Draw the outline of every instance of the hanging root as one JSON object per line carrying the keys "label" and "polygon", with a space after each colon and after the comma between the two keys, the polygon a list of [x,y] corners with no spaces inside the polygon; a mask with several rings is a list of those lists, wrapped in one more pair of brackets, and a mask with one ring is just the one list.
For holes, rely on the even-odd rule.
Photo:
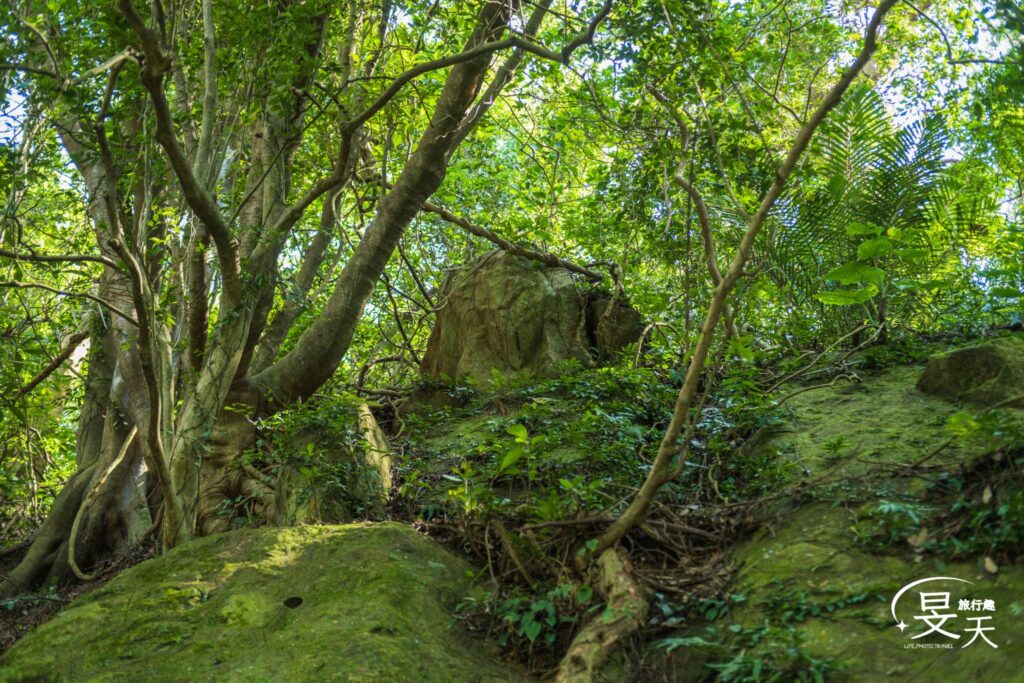
{"label": "hanging root", "polygon": [[598,558],[595,569],[595,587],[605,597],[606,609],[585,625],[575,638],[561,662],[556,679],[557,683],[590,683],[616,645],[639,629],[645,622],[649,606],[647,598],[633,576],[631,564],[625,551],[617,546],[604,551]]}
{"label": "hanging root", "polygon": [[129,449],[138,431],[137,426],[133,426],[130,432],[125,439],[117,455],[96,483],[87,493],[80,504],[71,529],[68,542],[68,565],[79,580],[87,582],[95,579],[97,574],[87,574],[82,571],[76,562],[75,549],[79,526],[82,519],[83,513],[111,474],[123,460]]}

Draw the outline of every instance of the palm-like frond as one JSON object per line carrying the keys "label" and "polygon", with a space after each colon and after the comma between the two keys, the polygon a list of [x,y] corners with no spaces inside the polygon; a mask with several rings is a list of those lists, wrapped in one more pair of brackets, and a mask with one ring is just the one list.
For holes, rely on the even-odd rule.
{"label": "palm-like frond", "polygon": [[[950,146],[949,134],[939,118],[930,118],[897,128],[876,92],[864,87],[855,91],[835,110],[815,139],[809,162],[776,207],[767,241],[757,258],[762,268],[788,296],[790,307],[806,314],[809,306],[820,319],[824,332],[839,333],[864,316],[860,307],[838,307],[821,305],[814,295],[826,289],[825,273],[856,258],[857,246],[864,236],[850,237],[846,228],[855,223],[873,225],[899,242],[900,246],[913,251],[914,257],[888,259],[884,268],[893,281],[942,271],[960,241],[992,211],[992,200],[982,192],[972,192],[955,181],[945,156]],[[922,298],[908,295],[887,302],[890,316],[904,319],[913,315]]]}

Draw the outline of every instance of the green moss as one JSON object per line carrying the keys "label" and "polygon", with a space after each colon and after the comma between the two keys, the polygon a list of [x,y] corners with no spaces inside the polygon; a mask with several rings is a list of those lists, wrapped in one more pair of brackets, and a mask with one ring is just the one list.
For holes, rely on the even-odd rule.
{"label": "green moss", "polygon": [[989,406],[1019,397],[1011,403],[1017,407],[1024,407],[1024,336],[1015,335],[1001,338],[990,339],[974,345],[940,354],[931,357],[917,385],[920,390],[949,399],[968,401]]}
{"label": "green moss", "polygon": [[[792,413],[783,429],[757,447],[775,452],[808,475],[844,480],[816,493],[836,502],[789,500],[779,503],[777,521],[738,546],[732,556],[739,570],[730,592],[746,597],[726,618],[683,630],[675,636],[708,638],[715,646],[679,648],[672,665],[687,672],[673,680],[696,682],[715,678],[707,664],[749,663],[759,658],[766,668],[777,660],[783,646],[768,634],[793,634],[794,646],[807,661],[828,662],[827,681],[852,682],[890,680],[935,681],[987,680],[1024,681],[1018,662],[1024,660],[1024,643],[1018,623],[1024,608],[1024,566],[1004,566],[995,576],[983,571],[981,556],[955,563],[916,553],[901,537],[883,552],[855,543],[854,527],[884,494],[909,505],[928,505],[926,479],[894,477],[893,465],[912,464],[932,453],[951,436],[946,423],[959,407],[943,399],[920,392],[915,386],[923,368],[908,365],[865,376],[859,384],[816,389],[795,395],[785,404]],[[888,604],[901,585],[930,576],[953,576],[976,582],[957,597],[994,599],[997,605],[991,635],[1000,647],[994,650],[980,640],[965,650],[957,643],[952,650],[905,648],[910,639],[894,626]],[[960,439],[937,453],[929,462],[954,468],[990,452],[992,444],[981,439]],[[956,630],[962,631],[970,625],[961,614]]]}
{"label": "green moss", "polygon": [[494,646],[460,630],[449,615],[456,602],[473,592],[466,563],[404,525],[389,523],[320,527],[239,530],[201,539],[133,568],[73,605],[18,643],[1,658],[0,680],[151,681],[203,680],[236,681],[334,680],[339,681],[518,681],[522,676],[496,660]]}
{"label": "green moss", "polygon": [[[857,384],[816,389],[795,395],[786,403],[794,415],[782,431],[768,446],[778,449],[781,455],[812,475],[827,471],[856,477],[874,471],[881,465],[897,463],[910,464],[926,456],[948,440],[950,434],[945,427],[950,417],[958,411],[957,406],[939,398],[922,393],[914,387],[922,368],[911,366],[890,369]],[[931,460],[931,464],[949,464],[967,461],[986,452],[990,446],[981,440],[960,440],[945,448]]]}
{"label": "green moss", "polygon": [[[730,619],[746,628],[764,624],[779,626],[778,616],[765,608],[798,595],[812,603],[826,604],[844,596],[866,595],[870,597],[826,615],[806,618],[790,624],[803,634],[801,648],[815,658],[833,660],[843,668],[828,678],[837,681],[873,681],[899,675],[911,680],[1024,680],[1017,665],[1024,656],[1024,638],[1020,638],[1017,624],[1024,601],[1024,570],[1017,567],[1004,568],[995,576],[988,575],[974,563],[947,564],[936,560],[915,561],[914,556],[878,556],[853,549],[846,533],[847,513],[813,504],[796,511],[775,537],[765,534],[742,546],[735,556],[744,565],[734,590],[747,596],[746,606],[734,611]],[[973,588],[957,597],[994,599],[997,607],[992,624],[997,628],[991,635],[1000,647],[996,650],[979,641],[965,650],[957,643],[952,650],[917,650],[904,647],[911,640],[894,627],[888,605],[898,588],[909,582],[930,576],[954,576],[976,582]],[[969,623],[961,620],[959,631]]]}

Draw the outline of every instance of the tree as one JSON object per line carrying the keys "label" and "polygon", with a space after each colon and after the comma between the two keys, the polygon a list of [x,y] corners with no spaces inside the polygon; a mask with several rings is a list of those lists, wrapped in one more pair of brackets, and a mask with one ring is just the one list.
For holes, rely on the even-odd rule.
{"label": "tree", "polygon": [[[7,259],[84,261],[94,266],[96,310],[86,322],[90,341],[84,403],[78,423],[77,465],[24,559],[2,585],[4,594],[28,589],[41,579],[76,572],[160,527],[164,549],[218,529],[217,505],[246,486],[244,470],[228,467],[254,439],[249,418],[263,416],[311,395],[332,373],[345,355],[362,311],[410,221],[442,183],[452,155],[529,57],[565,63],[576,49],[588,43],[611,8],[608,2],[571,21],[574,29],[557,51],[534,42],[548,16],[549,2],[539,2],[526,16],[518,3],[487,0],[438,12],[386,2],[156,3],[145,14],[130,0],[119,0],[115,8],[25,3],[6,11],[4,23],[15,40],[3,48],[3,67],[40,121],[46,121],[80,178],[95,241],[94,253],[80,257],[57,253],[41,256],[32,230],[4,231]],[[342,268],[319,317],[284,345],[321,267],[328,265],[327,248],[347,207],[374,214]],[[286,285],[291,297],[275,308],[276,281],[298,249],[302,265]],[[395,143],[398,129],[418,143]],[[309,223],[315,225],[313,239],[299,239]]]}
{"label": "tree", "polygon": [[[741,276],[752,253],[754,242],[797,164],[817,130],[867,64],[876,50],[882,22],[899,0],[883,0],[874,12],[865,32],[863,44],[855,60],[843,73],[796,135],[769,188],[761,198],[757,211],[748,218],[747,228],[725,274],[715,272],[713,248],[706,250],[715,285],[671,418],[647,476],[628,506],[599,536],[590,552],[596,555],[598,578],[597,583],[605,594],[611,616],[595,620],[577,635],[562,662],[558,676],[558,681],[590,681],[612,645],[640,627],[645,617],[646,603],[628,571],[628,562],[624,561],[617,545],[626,533],[646,519],[658,490],[678,475],[696,420],[691,411],[697,404],[699,385],[713,343],[715,330],[727,310],[727,299]],[[701,195],[679,175],[681,167],[677,172],[677,180],[695,198]],[[706,217],[702,219],[705,232],[711,232]],[[671,109],[672,104],[662,98],[663,103]],[[680,467],[671,466],[676,458]]]}

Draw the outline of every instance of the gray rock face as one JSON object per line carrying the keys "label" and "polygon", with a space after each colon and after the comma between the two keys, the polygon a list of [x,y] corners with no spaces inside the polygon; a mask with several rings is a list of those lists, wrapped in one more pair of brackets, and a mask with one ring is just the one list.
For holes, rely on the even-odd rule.
{"label": "gray rock face", "polygon": [[923,392],[955,400],[961,400],[991,406],[1020,396],[1006,405],[1024,408],[1024,337],[1016,336],[996,339],[931,357],[916,386]]}
{"label": "gray rock face", "polygon": [[575,359],[588,366],[612,355],[637,339],[642,331],[642,320],[634,309],[619,305],[602,328],[601,335],[595,332],[608,300],[592,300],[578,288],[569,271],[546,266],[499,251],[491,251],[479,259],[452,272],[443,286],[438,302],[441,307],[420,369],[425,377],[488,380],[494,369],[503,374],[521,372],[539,376],[552,376],[562,360]]}

